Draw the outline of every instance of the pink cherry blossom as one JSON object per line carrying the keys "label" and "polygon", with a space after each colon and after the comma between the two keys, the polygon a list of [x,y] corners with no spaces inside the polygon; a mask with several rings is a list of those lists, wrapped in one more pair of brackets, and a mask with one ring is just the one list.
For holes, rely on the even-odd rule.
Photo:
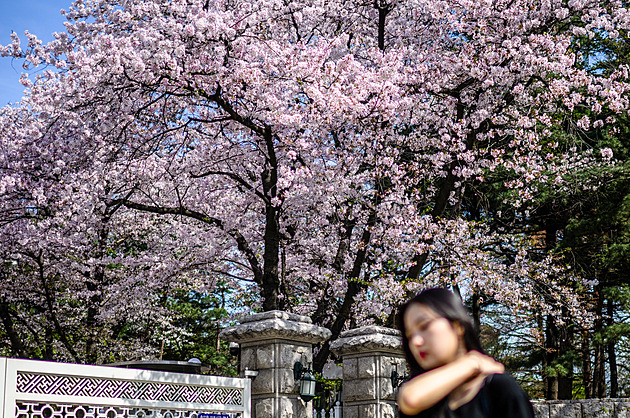
{"label": "pink cherry blossom", "polygon": [[[244,293],[255,293],[256,309],[285,309],[308,315],[337,334],[345,327],[387,319],[397,304],[421,287],[456,283],[469,291],[480,289],[510,309],[555,312],[564,304],[577,316],[584,312],[570,287],[555,280],[560,274],[574,282],[579,279],[549,257],[533,257],[534,242],[512,231],[495,231],[482,221],[468,219],[461,211],[462,195],[497,171],[509,172],[510,203],[524,215],[540,184],[562,188],[564,175],[583,165],[612,163],[612,150],[601,149],[602,163],[593,152],[578,153],[560,150],[548,131],[562,125],[561,116],[583,108],[607,114],[621,114],[628,109],[628,68],[623,66],[610,76],[591,74],[579,68],[572,37],[629,28],[630,16],[620,1],[456,1],[412,0],[361,2],[352,0],[306,1],[147,0],[143,1],[77,0],[65,13],[67,31],[45,46],[31,33],[26,48],[15,34],[0,54],[23,60],[27,68],[47,68],[21,80],[29,90],[19,106],[3,109],[0,118],[0,175],[2,259],[16,268],[9,273],[25,285],[3,285],[0,294],[12,301],[38,291],[23,272],[30,268],[56,283],[56,297],[99,307],[89,318],[94,329],[111,329],[119,317],[160,325],[166,334],[177,335],[158,299],[176,287],[212,290],[219,280]],[[556,304],[540,295],[531,277],[548,286]],[[506,246],[518,255],[509,263],[495,254]],[[581,116],[571,124],[577,129],[590,130],[591,119]],[[613,122],[611,118],[592,121],[592,126],[603,130]]]}

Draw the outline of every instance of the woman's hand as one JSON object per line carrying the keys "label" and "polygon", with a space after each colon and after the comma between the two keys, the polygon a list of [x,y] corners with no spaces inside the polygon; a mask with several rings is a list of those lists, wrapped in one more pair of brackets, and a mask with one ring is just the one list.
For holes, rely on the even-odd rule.
{"label": "woman's hand", "polygon": [[476,367],[478,371],[478,375],[488,376],[489,374],[503,373],[505,369],[504,365],[498,362],[489,356],[473,350],[466,353],[463,357],[467,357],[471,361],[476,362]]}
{"label": "woman's hand", "polygon": [[487,376],[493,374],[504,372],[504,365],[498,362],[491,357],[483,354],[477,351],[470,351],[462,357],[473,363],[476,374],[468,380],[450,392],[449,397],[448,405],[450,409],[454,410],[471,401],[477,394],[481,388]]}

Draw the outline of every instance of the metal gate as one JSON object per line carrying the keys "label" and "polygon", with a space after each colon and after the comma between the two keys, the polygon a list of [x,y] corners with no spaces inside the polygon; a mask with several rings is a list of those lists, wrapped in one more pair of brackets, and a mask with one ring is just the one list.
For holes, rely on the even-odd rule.
{"label": "metal gate", "polygon": [[317,396],[313,401],[314,412],[313,413],[313,418],[342,418],[342,380],[328,380],[324,382],[318,382]]}

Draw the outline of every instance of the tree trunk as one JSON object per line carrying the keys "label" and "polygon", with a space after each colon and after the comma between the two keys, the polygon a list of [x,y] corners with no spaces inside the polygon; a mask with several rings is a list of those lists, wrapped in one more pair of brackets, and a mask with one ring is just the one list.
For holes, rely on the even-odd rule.
{"label": "tree trunk", "polygon": [[[271,203],[267,203],[265,210],[266,218],[264,235],[263,272],[263,284],[262,288],[263,302],[263,310],[266,311],[281,309],[279,298],[280,283],[279,276],[280,250],[280,228],[277,209]],[[277,163],[274,158],[270,163],[271,167],[263,171],[262,178],[263,190],[265,194],[270,200],[276,196],[277,174]],[[272,142],[270,138],[267,142]],[[273,144],[268,147],[273,148]]]}
{"label": "tree trunk", "polygon": [[545,353],[547,369],[547,379],[545,391],[545,398],[549,400],[558,400],[558,373],[556,372],[549,373],[549,368],[554,366],[558,358],[558,330],[554,322],[554,318],[552,315],[548,315],[546,319],[545,328]]}
{"label": "tree trunk", "polygon": [[[352,269],[348,276],[349,283],[342,304],[330,329],[332,334],[330,339],[323,343],[313,361],[313,369],[320,373],[330,354],[330,343],[336,339],[340,334],[346,322],[351,317],[351,309],[356,297],[366,286],[358,280],[361,274],[362,267],[364,264],[367,256],[367,252],[372,236],[372,229],[377,221],[377,214],[374,209],[370,214],[362,235],[360,248],[356,253]],[[374,208],[378,207],[381,202],[381,197],[377,195],[374,202]]]}
{"label": "tree trunk", "polygon": [[559,333],[559,352],[561,363],[567,371],[567,373],[558,376],[558,399],[572,399],[573,395],[573,357],[570,355],[573,350],[573,337],[572,326],[570,323],[569,315],[566,309],[563,309],[562,315],[563,313],[564,322],[558,327]]}
{"label": "tree trunk", "polygon": [[[618,376],[616,356],[615,349],[615,339],[609,337],[607,344],[607,350],[609,367],[610,377],[610,397],[614,398],[618,397]],[[612,326],[614,323],[614,319],[613,315],[615,310],[614,301],[610,296],[607,301],[608,326]]]}
{"label": "tree trunk", "polygon": [[594,397],[593,384],[593,380],[591,364],[591,354],[590,343],[591,339],[590,334],[588,330],[583,330],[582,333],[581,349],[582,353],[582,378],[584,387],[585,397],[587,399]]}
{"label": "tree trunk", "polygon": [[[85,345],[85,364],[97,364],[98,357],[96,348],[98,335],[97,323],[98,307],[101,302],[101,297],[99,292],[97,292],[99,282],[92,282],[88,280],[86,283],[86,288],[92,293],[89,300],[89,305],[87,308],[87,313],[85,322],[87,337]],[[97,280],[103,280],[105,274],[97,274]]]}
{"label": "tree trunk", "polygon": [[378,46],[381,51],[385,51],[385,34],[386,18],[389,13],[392,10],[390,5],[380,6],[377,1],[375,5],[378,10],[379,14],[378,31]]}
{"label": "tree trunk", "polygon": [[[572,399],[573,364],[569,355],[572,348],[572,338],[570,325],[570,320],[564,308],[561,314],[563,320],[558,322],[552,314],[547,316],[545,329],[546,369],[548,375],[546,382],[546,399]],[[556,245],[557,226],[550,224],[545,227],[545,249],[547,253],[552,252]],[[555,368],[552,373],[548,374],[552,367]]]}
{"label": "tree trunk", "polygon": [[27,349],[23,342],[21,337],[15,328],[9,304],[4,301],[0,301],[0,317],[6,333],[11,345],[11,355],[13,355],[22,358],[28,358]]}
{"label": "tree trunk", "polygon": [[[542,385],[544,393],[545,399],[547,395],[547,388],[549,384],[548,374],[547,370],[549,365],[547,362],[546,347],[546,337],[543,343],[543,349],[545,349],[545,353],[542,357],[541,366],[542,364]],[[545,327],[543,317],[540,313],[536,313],[536,318],[537,328],[541,335],[545,335]]]}
{"label": "tree trunk", "polygon": [[553,366],[556,369],[551,373],[547,373],[545,398],[550,400],[567,399],[571,399],[573,395],[572,391],[573,387],[573,363],[569,354],[573,348],[572,346],[573,340],[570,326],[567,318],[561,325],[557,325],[554,316],[548,315],[546,320],[545,337],[545,350],[546,348],[545,360],[546,370]]}
{"label": "tree trunk", "polygon": [[[593,388],[594,390],[593,397],[600,398],[605,397],[605,360],[604,345],[601,339],[596,339],[594,343],[595,359],[593,370]],[[596,289],[595,293],[596,301],[595,323],[594,334],[601,336],[603,329],[603,321],[602,317],[603,311],[603,297],[601,284]]]}
{"label": "tree trunk", "polygon": [[595,360],[593,376],[594,392],[594,398],[601,398],[605,397],[605,359],[604,346],[600,343],[595,343]]}
{"label": "tree trunk", "polygon": [[55,360],[54,356],[53,343],[53,324],[45,324],[49,326],[44,326],[44,349],[42,353],[42,359],[44,360],[51,361]]}
{"label": "tree trunk", "polygon": [[481,312],[480,305],[480,297],[478,292],[474,290],[472,297],[472,314],[473,320],[474,330],[477,335],[480,335],[481,331],[481,323],[480,316]]}

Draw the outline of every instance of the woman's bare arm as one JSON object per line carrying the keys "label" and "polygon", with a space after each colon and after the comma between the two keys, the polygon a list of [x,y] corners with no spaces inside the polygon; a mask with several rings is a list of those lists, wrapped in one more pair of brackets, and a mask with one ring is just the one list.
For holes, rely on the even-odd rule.
{"label": "woman's bare arm", "polygon": [[486,376],[495,373],[502,373],[504,369],[503,365],[490,357],[475,351],[471,351],[452,362],[419,375],[405,383],[400,388],[398,394],[398,404],[401,411],[408,415],[417,414],[433,406],[463,384],[480,375]]}

